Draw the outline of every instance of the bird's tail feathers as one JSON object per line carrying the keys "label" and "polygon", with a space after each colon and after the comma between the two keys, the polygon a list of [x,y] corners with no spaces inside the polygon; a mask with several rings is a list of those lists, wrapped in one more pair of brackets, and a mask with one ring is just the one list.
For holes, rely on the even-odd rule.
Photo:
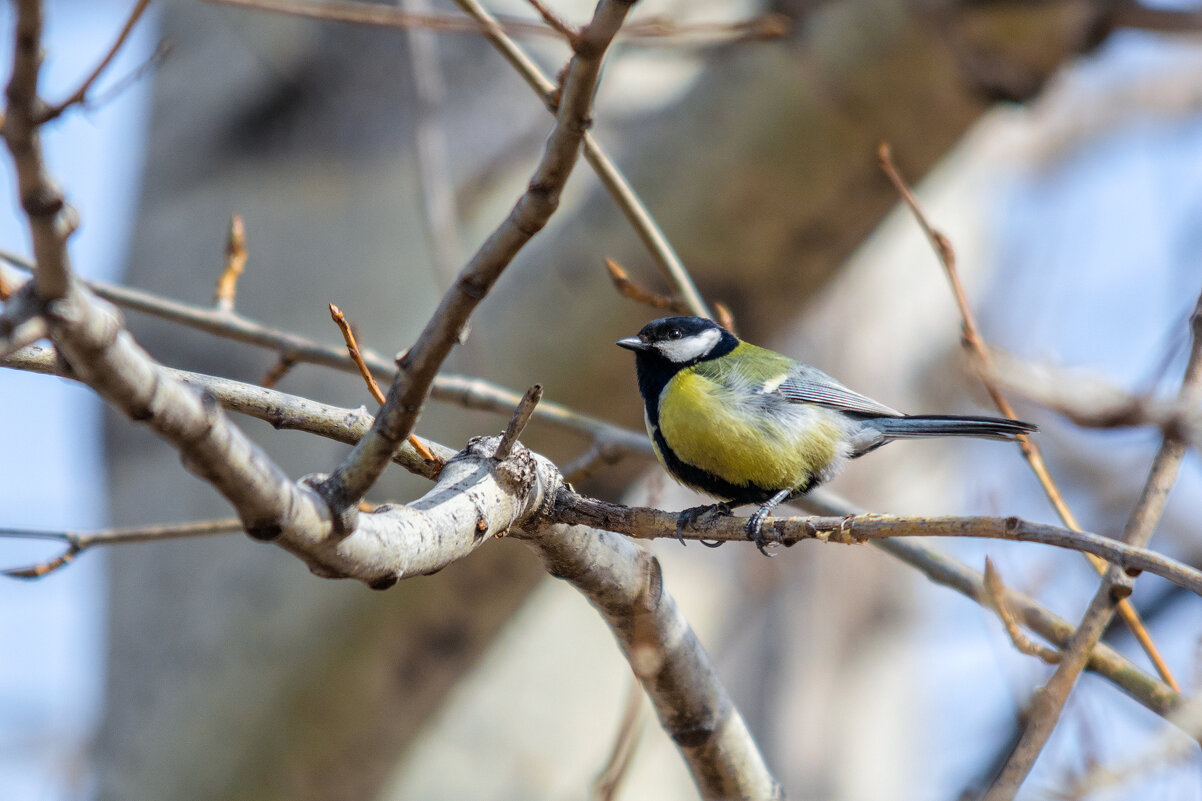
{"label": "bird's tail feathers", "polygon": [[880,431],[886,441],[896,439],[947,436],[960,436],[1013,441],[1019,435],[1036,431],[1038,426],[1023,421],[990,417],[945,415],[915,415],[899,417],[880,417],[872,419],[872,425]]}

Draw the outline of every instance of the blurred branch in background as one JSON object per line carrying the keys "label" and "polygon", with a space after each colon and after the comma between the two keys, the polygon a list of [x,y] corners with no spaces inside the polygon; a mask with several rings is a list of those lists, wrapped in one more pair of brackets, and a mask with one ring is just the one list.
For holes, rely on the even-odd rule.
{"label": "blurred branch in background", "polygon": [[[1007,801],[1015,797],[1046,744],[1093,648],[1099,641],[1121,602],[1131,594],[1133,575],[1112,565],[1106,574],[1069,644],[1053,676],[1033,698],[1021,737],[985,797],[985,801]],[[1143,548],[1151,538],[1177,477],[1186,449],[1184,441],[1173,433],[1166,433],[1150,470],[1142,492],[1128,520],[1121,540],[1129,545]],[[1178,395],[1178,401],[1185,406],[1195,405],[1202,401],[1202,296],[1200,296],[1190,320],[1192,347]]]}
{"label": "blurred branch in background", "polygon": [[[991,354],[984,341],[956,269],[955,252],[949,240],[929,223],[913,193],[909,189],[893,161],[889,145],[883,142],[878,148],[878,159],[883,169],[917,220],[943,267],[953,292],[962,322],[962,345],[971,355],[986,389],[996,408],[1007,418],[1018,419],[1015,411],[1001,390],[991,379],[992,367]],[[1021,434],[1018,438],[1019,447],[1059,517],[1069,529],[1080,531],[1081,527],[1048,470],[1042,451],[1032,437]],[[1118,612],[1164,680],[1177,691],[1181,689],[1132,604],[1126,598],[1118,600]],[[1098,557],[1087,553],[1090,563],[1100,575],[1105,573],[1106,566]]]}

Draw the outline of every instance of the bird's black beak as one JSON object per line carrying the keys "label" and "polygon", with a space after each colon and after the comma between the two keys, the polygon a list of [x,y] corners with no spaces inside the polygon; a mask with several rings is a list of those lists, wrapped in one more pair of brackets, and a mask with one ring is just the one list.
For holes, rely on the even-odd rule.
{"label": "bird's black beak", "polygon": [[634,351],[640,351],[648,349],[650,346],[637,337],[628,337],[619,340],[615,343],[619,346],[626,349]]}

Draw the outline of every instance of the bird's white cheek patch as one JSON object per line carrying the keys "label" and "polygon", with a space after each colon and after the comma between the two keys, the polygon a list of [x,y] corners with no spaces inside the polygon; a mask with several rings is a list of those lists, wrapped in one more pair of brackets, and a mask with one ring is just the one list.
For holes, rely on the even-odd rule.
{"label": "bird's white cheek patch", "polygon": [[659,343],[656,347],[665,358],[674,363],[684,363],[701,357],[709,353],[715,346],[721,338],[721,332],[715,329],[707,329],[697,334],[677,340],[670,340]]}

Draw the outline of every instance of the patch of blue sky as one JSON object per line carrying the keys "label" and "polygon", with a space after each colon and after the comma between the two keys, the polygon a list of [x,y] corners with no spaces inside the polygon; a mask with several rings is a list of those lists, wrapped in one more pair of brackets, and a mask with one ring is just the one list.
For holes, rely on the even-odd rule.
{"label": "patch of blue sky", "polygon": [[[36,582],[0,581],[0,778],[0,798],[49,799],[88,797],[88,745],[101,711],[104,676],[105,589],[102,554],[89,553],[61,572]],[[62,380],[0,370],[0,418],[6,421],[0,472],[0,525],[53,530],[95,528],[106,522],[100,404],[91,393]],[[136,204],[145,123],[149,104],[149,83],[141,80],[95,109],[72,109],[44,133],[49,167],[80,214],[81,227],[70,243],[74,268],[84,276],[116,280],[123,265]],[[96,64],[113,40],[132,4],[123,0],[99,0],[87,3],[52,0],[48,4],[42,96],[52,102],[69,94]],[[28,235],[15,195],[11,165],[5,157],[0,164],[0,248],[29,255]],[[98,85],[100,92],[147,61],[155,46],[154,19],[145,19]],[[6,567],[40,561],[57,552],[56,545],[5,540],[0,557]],[[0,8],[0,61],[5,82],[11,61],[12,4]]]}

